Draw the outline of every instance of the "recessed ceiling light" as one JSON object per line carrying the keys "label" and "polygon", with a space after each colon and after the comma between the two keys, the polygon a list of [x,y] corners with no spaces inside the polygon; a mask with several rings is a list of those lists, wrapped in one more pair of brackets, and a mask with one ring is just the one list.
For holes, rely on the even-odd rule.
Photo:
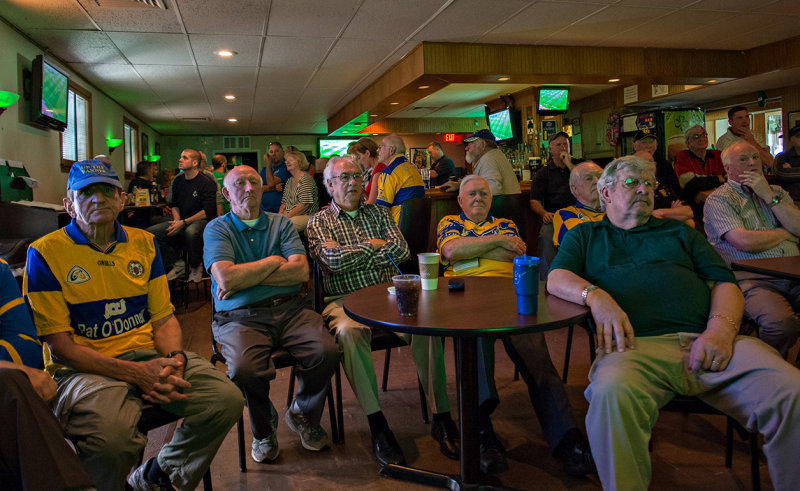
{"label": "recessed ceiling light", "polygon": [[378,133],[374,133],[371,135],[375,136],[378,136]]}
{"label": "recessed ceiling light", "polygon": [[498,78],[498,81],[506,81],[510,80],[510,77],[502,77]]}
{"label": "recessed ceiling light", "polygon": [[715,79],[710,79],[712,80],[708,80],[707,83],[717,83],[717,80]]}
{"label": "recessed ceiling light", "polygon": [[237,54],[236,52],[231,50],[223,49],[224,50],[219,50],[214,53],[218,55],[218,56],[223,57],[231,57]]}
{"label": "recessed ceiling light", "polygon": [[431,87],[428,85],[422,85],[417,87],[419,88],[417,89],[427,89]]}
{"label": "recessed ceiling light", "polygon": [[347,130],[343,130],[342,132],[343,134],[347,134],[349,132]]}
{"label": "recessed ceiling light", "polygon": [[373,117],[378,117],[378,115],[376,114],[371,114],[368,116]]}
{"label": "recessed ceiling light", "polygon": [[229,101],[232,101],[236,99],[236,96],[232,94],[228,94],[224,96],[225,99]]}
{"label": "recessed ceiling light", "polygon": [[226,120],[230,123],[234,123],[238,122],[238,119],[236,118],[229,118]]}
{"label": "recessed ceiling light", "polygon": [[611,78],[613,79],[609,79],[608,82],[613,83],[619,82],[621,80],[618,78]]}
{"label": "recessed ceiling light", "polygon": [[390,102],[390,105],[399,105],[399,102]]}

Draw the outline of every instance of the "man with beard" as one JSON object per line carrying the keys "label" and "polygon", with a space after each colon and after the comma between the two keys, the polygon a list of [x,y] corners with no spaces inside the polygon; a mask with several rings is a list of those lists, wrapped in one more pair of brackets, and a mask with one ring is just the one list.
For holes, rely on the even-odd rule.
{"label": "man with beard", "polygon": [[[473,164],[473,174],[483,178],[488,182],[493,195],[521,194],[520,186],[517,178],[509,161],[497,145],[495,136],[488,129],[481,129],[461,141],[465,144],[466,161]],[[455,191],[459,190],[460,182],[451,181],[441,185],[440,189],[447,191]]]}

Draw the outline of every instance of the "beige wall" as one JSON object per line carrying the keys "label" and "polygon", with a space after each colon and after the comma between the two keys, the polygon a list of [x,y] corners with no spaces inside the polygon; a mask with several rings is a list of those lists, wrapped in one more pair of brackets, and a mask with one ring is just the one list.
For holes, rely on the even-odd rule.
{"label": "beige wall", "polygon": [[[39,181],[39,187],[34,190],[34,200],[59,204],[65,192],[67,174],[60,171],[60,132],[39,129],[26,123],[28,105],[21,97],[20,101],[0,116],[0,158],[22,161],[31,176]],[[151,149],[161,136],[100,91],[56,60],[50,58],[52,62],[65,71],[72,80],[91,93],[92,115],[92,140],[89,155],[108,154],[108,149],[105,143],[107,137],[123,137],[122,116],[136,123],[140,131],[148,134]],[[0,89],[16,92],[22,96],[23,68],[30,69],[30,64],[35,57],[42,53],[40,49],[0,21]],[[124,152],[119,148],[109,157],[118,174],[122,175],[124,168]],[[137,149],[142,146],[137,141]]]}

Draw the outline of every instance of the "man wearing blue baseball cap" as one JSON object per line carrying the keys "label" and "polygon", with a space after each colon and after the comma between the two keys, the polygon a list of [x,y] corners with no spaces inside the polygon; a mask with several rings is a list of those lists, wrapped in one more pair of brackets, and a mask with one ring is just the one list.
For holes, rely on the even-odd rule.
{"label": "man wearing blue baseball cap", "polygon": [[[461,141],[465,144],[466,162],[473,164],[473,174],[484,178],[488,182],[493,195],[520,194],[521,190],[518,180],[509,161],[497,145],[495,136],[489,129],[480,129]],[[458,191],[461,181],[451,181],[444,184],[439,188],[445,191]]]}
{"label": "man wearing blue baseball cap", "polygon": [[121,183],[114,169],[107,162],[89,160],[74,163],[70,171],[64,204],[72,223],[35,241],[28,250],[24,289],[32,310],[38,336],[48,344],[44,350],[45,368],[59,384],[54,411],[65,431],[77,445],[79,457],[98,489],[124,489],[126,478],[146,444],[146,436],[138,432],[137,425],[144,402],[160,405],[165,410],[185,418],[171,440],[157,455],[135,470],[127,481],[134,490],[163,488],[195,489],[227,433],[243,412],[243,397],[233,383],[198,355],[182,351],[181,328],[173,312],[159,249],[152,234],[140,229],[121,226],[116,219],[123,207]]}

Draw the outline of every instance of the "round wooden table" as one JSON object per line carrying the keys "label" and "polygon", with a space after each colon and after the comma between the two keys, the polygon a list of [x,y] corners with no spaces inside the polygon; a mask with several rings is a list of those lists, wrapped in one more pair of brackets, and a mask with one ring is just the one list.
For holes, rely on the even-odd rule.
{"label": "round wooden table", "polygon": [[381,475],[452,489],[465,489],[478,486],[479,450],[477,423],[478,394],[477,385],[477,337],[514,335],[555,329],[579,323],[589,315],[589,308],[546,294],[540,289],[537,315],[518,315],[516,309],[516,298],[511,278],[485,277],[464,277],[465,291],[452,293],[448,289],[448,278],[439,278],[438,290],[421,291],[417,316],[400,317],[395,296],[387,291],[388,283],[361,289],[344,298],[344,309],[349,316],[367,326],[385,328],[398,332],[432,336],[452,336],[455,342],[459,416],[461,445],[460,478],[407,467],[391,465],[382,468]]}

